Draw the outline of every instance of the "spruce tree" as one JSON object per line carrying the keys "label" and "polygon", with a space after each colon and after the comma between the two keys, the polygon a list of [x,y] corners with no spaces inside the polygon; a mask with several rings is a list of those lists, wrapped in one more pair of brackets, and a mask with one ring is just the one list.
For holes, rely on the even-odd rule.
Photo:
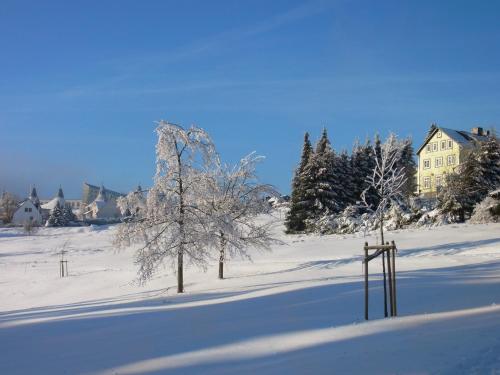
{"label": "spruce tree", "polygon": [[312,156],[313,152],[312,146],[309,138],[309,134],[306,132],[304,136],[304,140],[301,158],[299,165],[295,171],[294,177],[292,183],[292,190],[290,204],[290,209],[286,217],[285,224],[287,233],[293,233],[300,232],[305,230],[305,225],[304,220],[307,218],[309,206],[305,200],[306,194],[303,173]]}
{"label": "spruce tree", "polygon": [[499,140],[492,135],[488,140],[482,143],[480,148],[477,153],[478,166],[479,170],[479,174],[478,189],[481,200],[485,198],[488,192],[497,189],[500,185],[500,145]]}
{"label": "spruce tree", "polygon": [[335,186],[335,190],[337,191],[337,196],[339,204],[339,208],[343,209],[352,204],[356,203],[355,190],[355,176],[353,168],[353,164],[351,158],[345,150],[335,159],[334,167],[335,169],[335,175],[337,178],[337,182]]}
{"label": "spruce tree", "polygon": [[63,210],[63,208],[58,201],[56,205],[54,208],[53,208],[49,216],[47,223],[48,226],[59,227],[61,227],[67,225],[67,223]]}
{"label": "spruce tree", "polygon": [[65,205],[63,209],[62,210],[62,214],[67,225],[69,222],[76,221],[76,216],[69,205]]}
{"label": "spruce tree", "polygon": [[405,172],[406,181],[403,187],[403,191],[402,195],[406,198],[410,197],[414,194],[417,189],[417,185],[416,176],[417,168],[416,163],[414,157],[414,151],[411,137],[404,140],[404,146],[402,150],[400,162],[398,163],[398,167],[403,168]]}
{"label": "spruce tree", "polygon": [[303,173],[306,195],[306,201],[309,202],[308,206],[312,206],[312,216],[317,217],[328,212],[335,212],[339,211],[340,207],[336,190],[335,185],[339,179],[335,175],[335,154],[329,141],[326,129],[324,129],[321,137],[316,146],[316,149],[305,169]]}

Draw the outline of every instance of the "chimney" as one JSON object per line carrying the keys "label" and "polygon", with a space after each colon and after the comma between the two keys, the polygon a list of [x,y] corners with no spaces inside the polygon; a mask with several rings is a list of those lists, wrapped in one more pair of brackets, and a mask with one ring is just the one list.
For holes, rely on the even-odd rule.
{"label": "chimney", "polygon": [[484,131],[482,127],[474,127],[473,129],[472,127],[471,133],[475,135],[482,136],[484,135]]}

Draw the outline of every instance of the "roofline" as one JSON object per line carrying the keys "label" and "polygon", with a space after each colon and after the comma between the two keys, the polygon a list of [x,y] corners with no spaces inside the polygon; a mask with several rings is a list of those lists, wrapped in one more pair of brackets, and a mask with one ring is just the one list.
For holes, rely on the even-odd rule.
{"label": "roofline", "polygon": [[441,130],[440,129],[440,127],[436,127],[426,138],[424,142],[421,147],[417,150],[416,154],[419,155],[420,153],[424,148],[437,131]]}

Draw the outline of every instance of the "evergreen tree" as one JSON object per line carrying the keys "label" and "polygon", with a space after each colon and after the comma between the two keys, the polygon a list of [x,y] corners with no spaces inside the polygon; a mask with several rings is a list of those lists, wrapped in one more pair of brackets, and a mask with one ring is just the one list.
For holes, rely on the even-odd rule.
{"label": "evergreen tree", "polygon": [[480,148],[477,153],[478,166],[479,170],[479,177],[478,186],[480,198],[481,200],[485,198],[488,192],[497,188],[500,187],[500,145],[499,140],[492,135],[488,140],[482,143]]}
{"label": "evergreen tree", "polygon": [[417,168],[416,163],[414,157],[414,151],[411,137],[403,140],[404,144],[401,154],[401,159],[397,166],[404,169],[406,181],[402,189],[402,193],[403,197],[407,198],[413,195],[417,189],[417,185],[416,176]]}
{"label": "evergreen tree", "polygon": [[336,193],[339,204],[341,210],[347,207],[347,206],[356,202],[355,191],[355,178],[354,174],[353,163],[347,152],[345,150],[337,157],[336,157],[334,165],[335,171],[334,171],[338,181],[335,186]]}
{"label": "evergreen tree", "polygon": [[304,171],[303,176],[307,202],[312,203],[312,214],[315,218],[327,212],[337,212],[340,208],[337,193],[335,187],[338,179],[335,175],[335,154],[329,141],[326,129],[324,129],[321,137],[316,146],[316,149]]}
{"label": "evergreen tree", "polygon": [[59,227],[66,226],[67,224],[66,218],[65,218],[63,210],[59,202],[58,202],[54,208],[52,210],[50,214],[47,222],[47,226]]}
{"label": "evergreen tree", "polygon": [[63,216],[66,223],[67,225],[69,222],[76,221],[76,216],[69,205],[65,205],[62,211]]}
{"label": "evergreen tree", "polygon": [[373,172],[376,167],[376,159],[380,160],[381,156],[381,143],[380,139],[377,134],[375,141],[375,145],[373,147],[368,139],[362,147],[361,156],[362,160],[361,163],[361,167],[359,179],[363,178],[361,186],[358,188],[362,188],[359,196],[361,196],[361,192],[364,192],[366,202],[373,207],[377,207],[379,203],[379,197],[375,190],[371,188],[368,179],[372,176]]}
{"label": "evergreen tree", "polygon": [[305,225],[304,220],[307,218],[310,204],[305,200],[306,196],[304,176],[303,177],[304,171],[311,158],[313,151],[311,143],[309,138],[309,134],[306,132],[304,136],[304,141],[301,158],[298,168],[295,170],[295,174],[292,183],[292,189],[290,205],[290,209],[286,217],[285,224],[287,229],[287,233],[293,233],[305,230]]}
{"label": "evergreen tree", "polygon": [[432,123],[428,131],[428,132],[424,141],[425,144],[430,137],[431,137],[434,132],[438,127],[434,122],[433,125]]}

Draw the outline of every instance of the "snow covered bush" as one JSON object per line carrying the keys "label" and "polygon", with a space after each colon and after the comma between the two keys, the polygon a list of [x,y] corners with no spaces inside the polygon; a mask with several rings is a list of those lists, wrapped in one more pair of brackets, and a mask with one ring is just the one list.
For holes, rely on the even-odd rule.
{"label": "snow covered bush", "polygon": [[477,204],[474,210],[470,220],[471,223],[481,223],[500,222],[500,189],[489,194],[484,200]]}

